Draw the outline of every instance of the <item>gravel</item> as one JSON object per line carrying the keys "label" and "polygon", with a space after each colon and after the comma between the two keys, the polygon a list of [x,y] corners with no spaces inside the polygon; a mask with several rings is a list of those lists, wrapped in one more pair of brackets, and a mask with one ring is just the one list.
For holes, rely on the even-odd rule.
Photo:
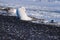
{"label": "gravel", "polygon": [[11,16],[13,17],[5,16],[1,16],[0,14],[0,40],[60,40],[60,27],[50,26],[51,25],[38,24],[26,21],[19,20],[19,18],[15,17]]}

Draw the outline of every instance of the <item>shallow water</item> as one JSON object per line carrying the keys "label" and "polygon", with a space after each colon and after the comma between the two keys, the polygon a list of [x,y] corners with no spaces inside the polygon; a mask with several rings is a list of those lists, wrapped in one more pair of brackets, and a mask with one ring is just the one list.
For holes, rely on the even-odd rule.
{"label": "shallow water", "polygon": [[34,9],[27,9],[27,13],[30,17],[31,16],[41,19],[39,18],[44,18],[46,20],[51,21],[49,20],[54,20],[56,22],[60,22],[60,11],[57,10],[57,11],[52,10],[54,11],[49,10],[45,10],[37,9],[38,10]]}

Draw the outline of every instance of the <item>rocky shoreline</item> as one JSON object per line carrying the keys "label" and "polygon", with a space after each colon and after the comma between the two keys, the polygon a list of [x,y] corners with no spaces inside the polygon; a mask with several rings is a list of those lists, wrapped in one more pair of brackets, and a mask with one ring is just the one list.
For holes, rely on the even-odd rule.
{"label": "rocky shoreline", "polygon": [[51,26],[51,25],[38,24],[26,21],[19,20],[18,18],[11,16],[13,17],[5,16],[1,16],[0,14],[0,40],[60,40],[60,27]]}

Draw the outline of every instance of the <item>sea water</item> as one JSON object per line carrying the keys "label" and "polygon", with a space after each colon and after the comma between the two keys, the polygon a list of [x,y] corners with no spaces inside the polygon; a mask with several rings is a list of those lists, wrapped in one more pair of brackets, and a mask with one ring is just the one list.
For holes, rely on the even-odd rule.
{"label": "sea water", "polygon": [[47,10],[37,9],[33,9],[27,8],[26,11],[28,15],[29,16],[30,16],[40,19],[42,18],[48,21],[54,20],[56,22],[60,22],[60,10],[55,10],[57,11],[54,10],[50,11],[52,10]]}
{"label": "sea water", "polygon": [[[56,22],[60,22],[60,10],[54,10],[50,11],[52,10],[48,10],[42,9],[44,10],[37,8],[39,9],[34,8],[36,9],[31,8],[27,7],[29,8],[26,8],[26,12],[28,16],[34,17],[40,19],[44,19],[48,21],[54,20]],[[1,14],[1,13],[0,12],[0,14]],[[18,18],[18,15],[17,16]]]}

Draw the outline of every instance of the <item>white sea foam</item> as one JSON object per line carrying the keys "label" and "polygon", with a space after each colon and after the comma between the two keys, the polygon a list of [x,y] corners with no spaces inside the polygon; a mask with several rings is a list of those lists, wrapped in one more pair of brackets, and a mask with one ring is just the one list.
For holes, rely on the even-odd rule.
{"label": "white sea foam", "polygon": [[29,17],[28,18],[25,7],[22,7],[18,9],[20,19],[23,20],[27,20],[25,21],[31,20],[33,19]]}

